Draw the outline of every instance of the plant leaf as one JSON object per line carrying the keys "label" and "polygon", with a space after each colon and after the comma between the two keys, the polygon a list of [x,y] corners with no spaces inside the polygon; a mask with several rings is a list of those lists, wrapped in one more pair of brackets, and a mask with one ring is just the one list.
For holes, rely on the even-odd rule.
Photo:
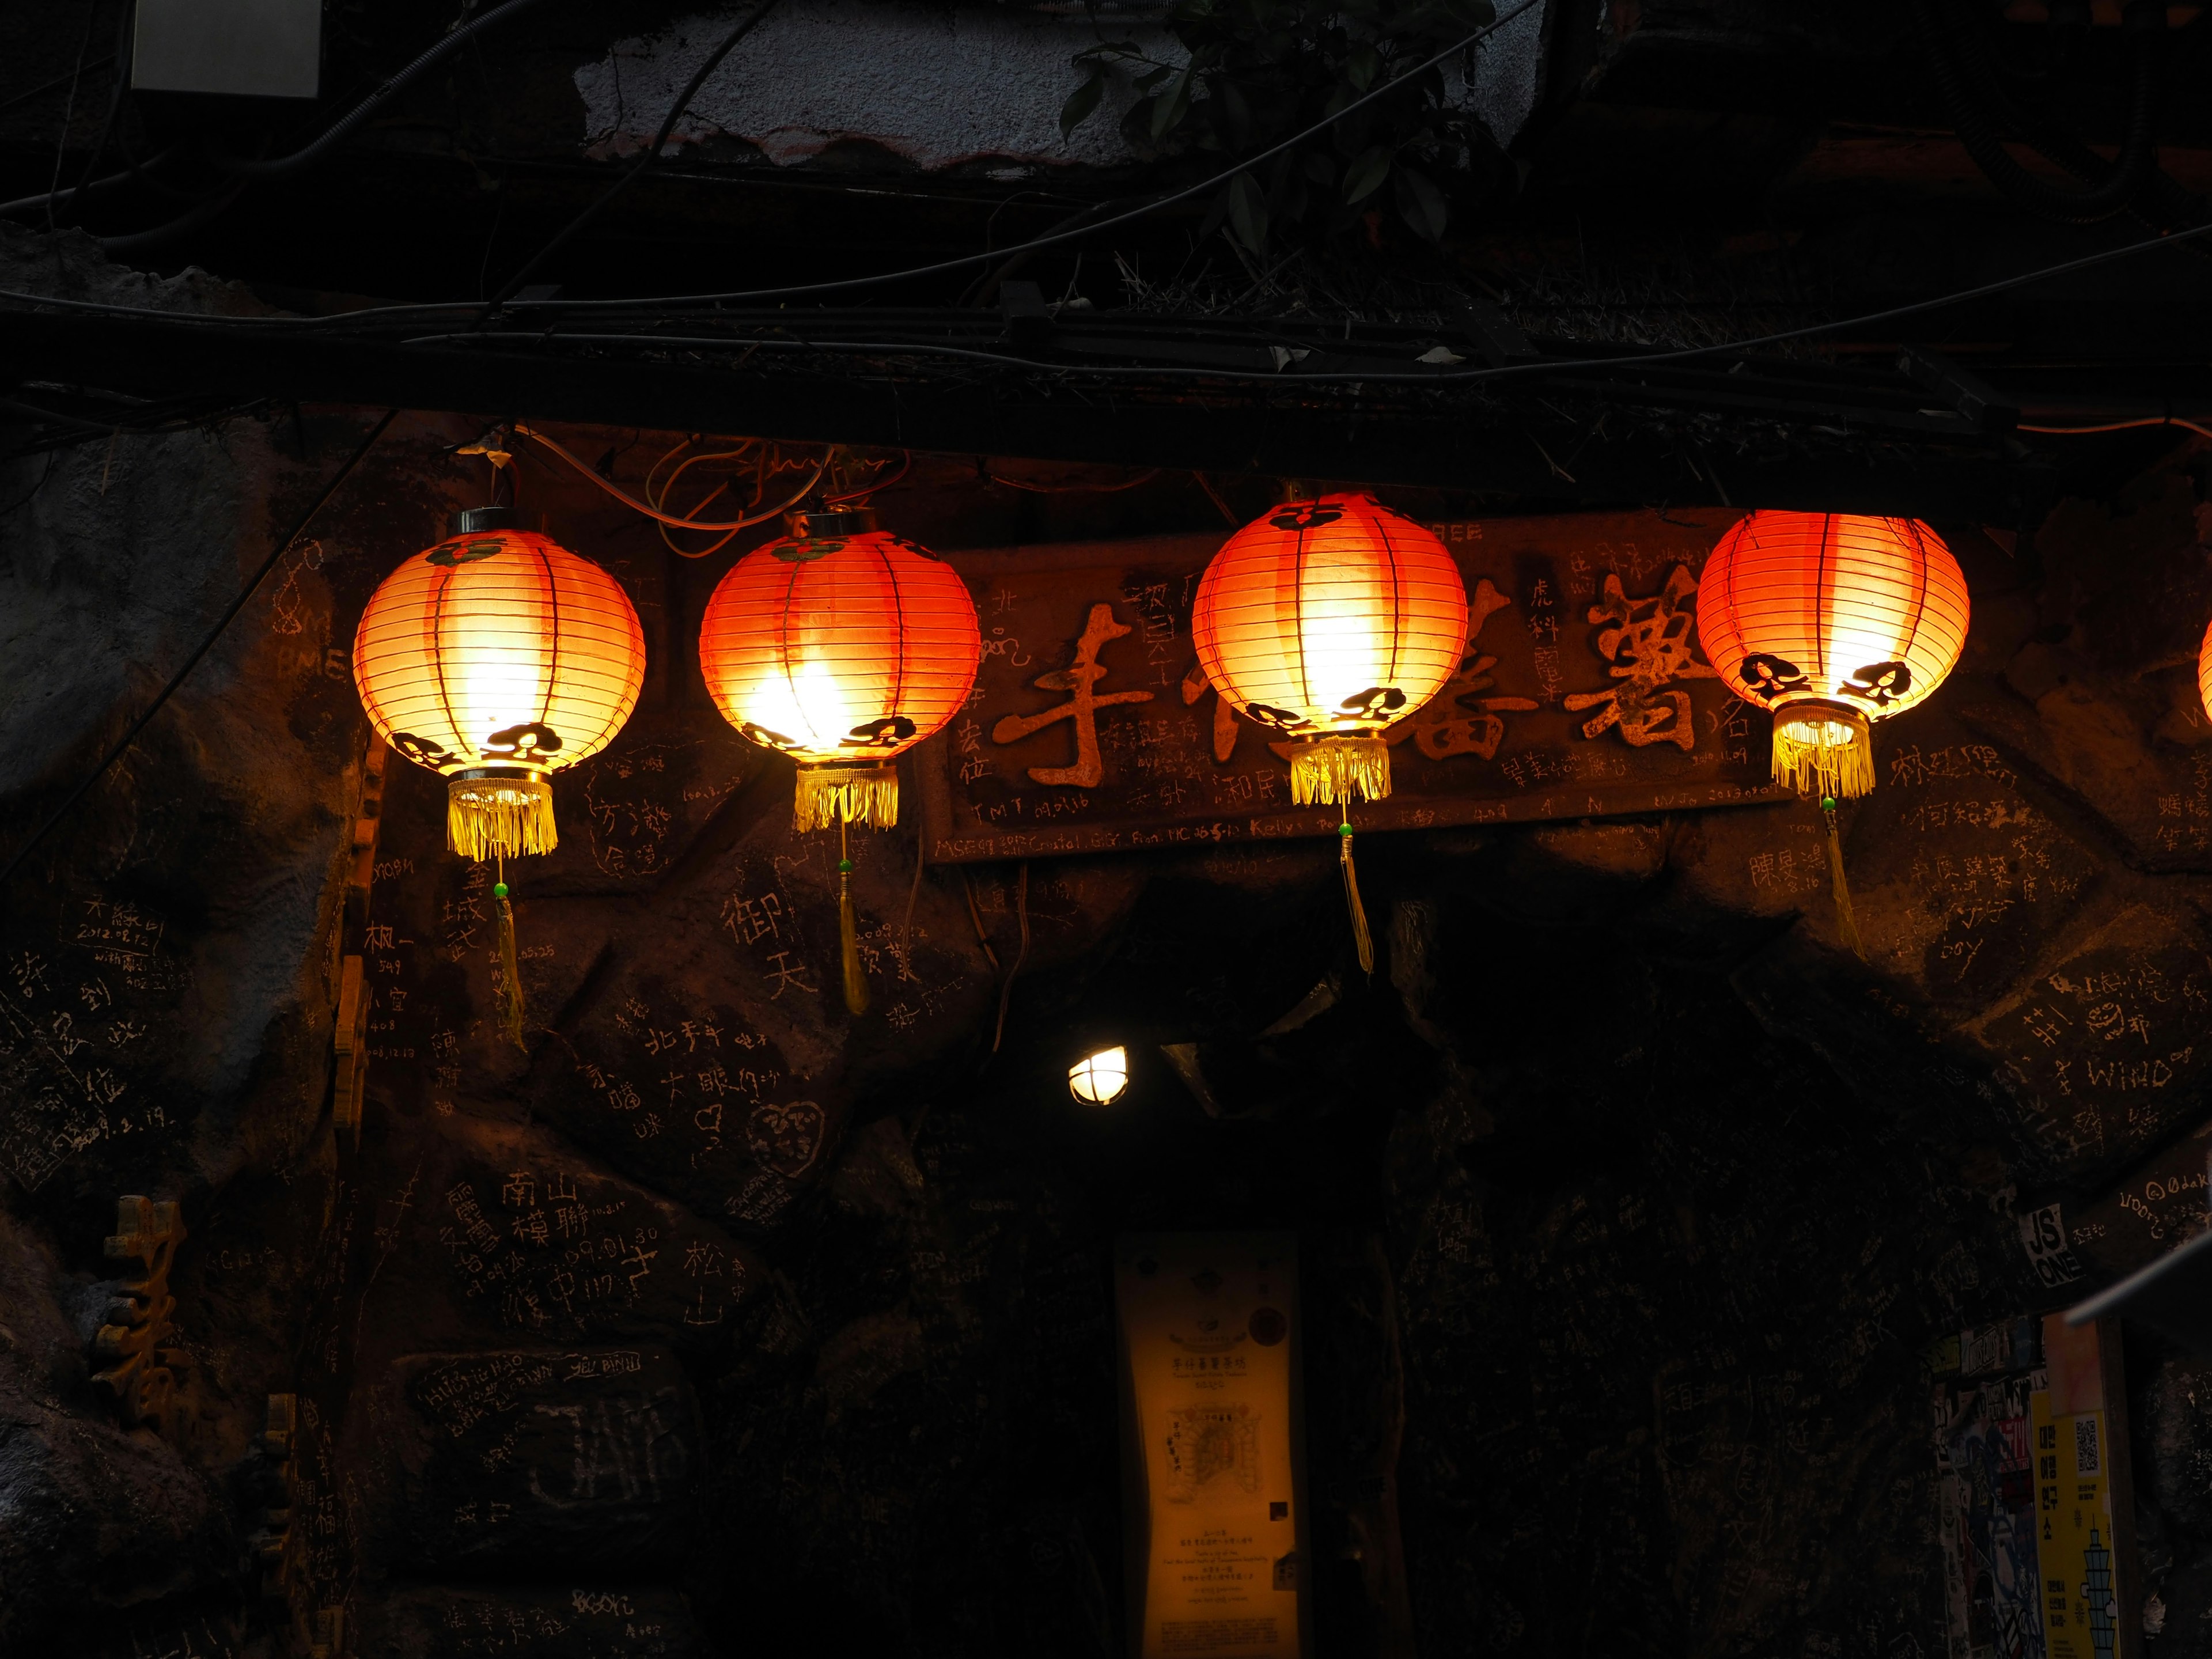
{"label": "plant leaf", "polygon": [[1232,79],[1224,78],[1215,84],[1215,94],[1218,98],[1225,127],[1231,142],[1240,149],[1249,143],[1251,131],[1251,115],[1249,105],[1243,94]]}
{"label": "plant leaf", "polygon": [[1393,155],[1387,146],[1375,145],[1361,153],[1346,167],[1344,185],[1344,200],[1347,205],[1356,205],[1380,187],[1390,172]]}
{"label": "plant leaf", "polygon": [[1070,138],[1074,130],[1097,108],[1102,100],[1105,84],[1105,77],[1102,70],[1095,72],[1069,96],[1061,107],[1058,121],[1064,142]]}
{"label": "plant leaf", "polygon": [[1151,133],[1156,145],[1179,123],[1188,108],[1192,89],[1193,67],[1186,66],[1172,90],[1157,98],[1152,116]]}
{"label": "plant leaf", "polygon": [[1255,258],[1263,255],[1267,240],[1268,214],[1265,200],[1258,184],[1249,173],[1239,173],[1227,188],[1230,227],[1238,241]]}
{"label": "plant leaf", "polygon": [[1412,168],[1401,167],[1397,172],[1395,188],[1398,208],[1406,222],[1417,234],[1432,244],[1440,241],[1449,218],[1449,205],[1438,187],[1424,174]]}

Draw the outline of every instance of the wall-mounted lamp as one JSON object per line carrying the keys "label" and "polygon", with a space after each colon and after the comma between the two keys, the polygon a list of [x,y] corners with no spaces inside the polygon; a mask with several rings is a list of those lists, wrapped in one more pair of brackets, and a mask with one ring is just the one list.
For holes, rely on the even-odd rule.
{"label": "wall-mounted lamp", "polygon": [[1119,1046],[1091,1053],[1069,1068],[1068,1083],[1071,1092],[1077,1100],[1097,1105],[1112,1105],[1127,1090],[1129,1073],[1127,1049]]}

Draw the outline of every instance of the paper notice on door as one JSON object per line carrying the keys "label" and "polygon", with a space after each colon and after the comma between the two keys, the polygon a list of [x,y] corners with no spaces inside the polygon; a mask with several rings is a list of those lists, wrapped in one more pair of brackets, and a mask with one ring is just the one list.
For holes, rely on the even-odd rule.
{"label": "paper notice on door", "polygon": [[1289,1234],[1127,1235],[1116,1244],[1116,1295],[1124,1367],[1124,1431],[1131,1526],[1132,1650],[1141,1659],[1298,1659],[1310,1650],[1305,1633],[1302,1448],[1298,1443],[1298,1343],[1295,1241]]}

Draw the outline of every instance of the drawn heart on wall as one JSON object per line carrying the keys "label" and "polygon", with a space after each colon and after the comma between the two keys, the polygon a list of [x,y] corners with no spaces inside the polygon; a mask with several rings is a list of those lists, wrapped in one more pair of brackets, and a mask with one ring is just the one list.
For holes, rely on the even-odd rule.
{"label": "drawn heart on wall", "polygon": [[824,1112],[817,1103],[803,1100],[759,1105],[751,1112],[745,1127],[746,1147],[753,1158],[765,1168],[786,1177],[797,1177],[811,1166],[821,1148],[825,1126]]}

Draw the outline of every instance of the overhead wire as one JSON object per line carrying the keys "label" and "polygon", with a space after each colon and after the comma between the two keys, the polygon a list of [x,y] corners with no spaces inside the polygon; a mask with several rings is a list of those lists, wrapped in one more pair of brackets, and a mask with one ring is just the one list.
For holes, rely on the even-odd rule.
{"label": "overhead wire", "polygon": [[659,158],[678,123],[695,97],[725,58],[770,14],[779,0],[760,0],[760,4],[710,52],[670,106],[659,129],[642,155],[599,197],[531,256],[485,305],[479,321],[496,313],[502,304],[520,290],[544,261],[566,245]]}
{"label": "overhead wire", "polygon": [[[828,467],[832,455],[828,449],[803,486],[789,498],[774,507],[750,513],[731,521],[702,522],[666,513],[629,494],[548,435],[518,421],[512,429],[544,447],[605,493],[643,515],[675,528],[709,532],[739,531],[769,520],[796,507],[813,489]],[[684,555],[691,557],[706,556],[702,553]]]}
{"label": "overhead wire", "polygon": [[1164,469],[1158,467],[1146,469],[1122,481],[1108,483],[1047,484],[1017,479],[995,473],[979,465],[978,476],[987,483],[1028,493],[1041,494],[1115,493],[1137,488],[1157,478]]}
{"label": "overhead wire", "polygon": [[[1521,0],[1492,21],[1401,74],[1393,76],[1284,140],[1193,185],[1177,189],[1122,214],[1090,223],[1050,233],[1023,243],[899,270],[850,278],[724,293],[659,297],[647,303],[668,306],[716,305],[883,285],[997,262],[1084,238],[1142,218],[1201,195],[1295,148],[1364,108],[1411,85],[1426,73],[1477,45],[1540,3],[1540,0]],[[632,307],[642,302],[633,300],[589,300],[548,302],[581,307]]]}
{"label": "overhead wire", "polygon": [[2101,423],[2066,426],[2020,423],[2015,429],[2033,434],[2053,435],[2085,435],[2160,427],[2180,428],[2203,437],[2212,439],[2212,426],[2179,416],[2166,416],[2127,419]]}

